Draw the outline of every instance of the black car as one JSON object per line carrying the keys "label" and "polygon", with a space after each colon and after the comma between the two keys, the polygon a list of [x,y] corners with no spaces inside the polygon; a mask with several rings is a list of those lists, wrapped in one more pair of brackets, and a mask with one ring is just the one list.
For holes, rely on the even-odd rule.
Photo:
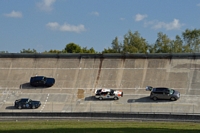
{"label": "black car", "polygon": [[55,83],[55,79],[53,78],[51,78],[43,76],[34,76],[36,77],[31,77],[30,80],[30,85],[35,86],[33,87],[42,86],[50,87],[53,86]]}
{"label": "black car", "polygon": [[39,101],[35,101],[28,98],[20,98],[22,99],[15,100],[14,106],[19,109],[25,108],[30,109],[32,108],[33,109],[37,108],[41,106],[41,102]]}

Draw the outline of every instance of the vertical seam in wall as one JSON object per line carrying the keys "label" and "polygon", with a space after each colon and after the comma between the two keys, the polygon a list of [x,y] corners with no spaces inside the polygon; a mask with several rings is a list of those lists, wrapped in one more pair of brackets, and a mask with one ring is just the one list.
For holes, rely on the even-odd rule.
{"label": "vertical seam in wall", "polygon": [[101,70],[103,62],[103,60],[104,59],[100,58],[100,62],[97,76],[95,84],[94,88],[95,87],[96,88],[98,84],[100,78]]}
{"label": "vertical seam in wall", "polygon": [[[122,63],[120,63],[121,65],[119,71],[119,75],[116,77],[119,77],[117,81],[117,86],[116,87],[121,89],[122,80],[124,69],[123,69],[125,65],[126,59],[127,58],[122,58]],[[118,83],[118,81],[119,81],[119,82]]]}
{"label": "vertical seam in wall", "polygon": [[[143,75],[142,82],[140,87],[143,87],[146,76],[148,65],[148,59],[146,57],[144,64],[144,68]],[[148,86],[147,84],[146,86]]]}

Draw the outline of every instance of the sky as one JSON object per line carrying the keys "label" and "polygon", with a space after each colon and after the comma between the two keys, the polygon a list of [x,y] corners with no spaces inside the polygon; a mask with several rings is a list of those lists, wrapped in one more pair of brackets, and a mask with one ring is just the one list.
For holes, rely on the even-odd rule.
{"label": "sky", "polygon": [[92,48],[101,53],[104,49],[112,46],[112,42],[117,36],[120,43],[123,43],[124,35],[130,31],[133,33],[137,31],[139,32],[141,37],[145,38],[148,43],[151,44],[155,43],[158,33],[161,32],[167,35],[170,39],[174,39],[176,35],[182,36],[182,33],[187,29],[193,30],[194,29],[200,29],[200,0],[0,0],[0,51],[7,51],[10,53],[20,53],[21,50],[26,49],[34,49],[38,52],[42,52],[52,50],[62,50],[70,43],[75,43],[82,47]]}

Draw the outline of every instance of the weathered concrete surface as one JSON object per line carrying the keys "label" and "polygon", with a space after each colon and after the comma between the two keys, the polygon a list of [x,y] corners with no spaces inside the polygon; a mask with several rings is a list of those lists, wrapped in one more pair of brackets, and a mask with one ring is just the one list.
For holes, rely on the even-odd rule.
{"label": "weathered concrete surface", "polygon": [[[90,111],[121,112],[177,112],[200,113],[199,101],[200,93],[199,85],[200,87],[200,58],[194,58],[138,58],[82,58],[0,58],[0,111],[19,112],[66,112],[86,112]],[[180,91],[182,97],[178,101],[172,102],[163,100],[155,102],[148,98],[149,92],[144,90],[147,85],[154,86],[161,86],[170,87]],[[99,101],[92,97],[96,88],[102,88],[102,87],[122,90],[125,96],[117,101]],[[15,99],[26,97],[42,101],[42,106],[35,110],[18,110],[13,108],[13,103]],[[54,77],[56,81],[55,85],[49,88],[34,88],[29,85],[30,76],[43,75],[50,77]]]}

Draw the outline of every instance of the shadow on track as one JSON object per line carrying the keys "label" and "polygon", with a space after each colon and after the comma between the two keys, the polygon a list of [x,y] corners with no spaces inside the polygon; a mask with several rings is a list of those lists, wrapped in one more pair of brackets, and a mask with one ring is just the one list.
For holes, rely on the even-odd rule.
{"label": "shadow on track", "polygon": [[166,102],[173,102],[170,100],[161,100],[159,99],[155,101],[153,100],[148,96],[147,97],[143,97],[136,99],[128,99],[128,101],[126,102],[131,103],[141,102],[148,103],[153,103]]}
{"label": "shadow on track", "polygon": [[31,86],[29,82],[22,84],[18,87],[21,89],[41,89],[50,88],[45,86],[41,86],[35,87]]}
{"label": "shadow on track", "polygon": [[4,109],[11,110],[20,110],[18,109],[13,106],[8,106]]}
{"label": "shadow on track", "polygon": [[88,96],[90,97],[85,97],[84,101],[99,101],[99,99],[96,99],[95,96]]}
{"label": "shadow on track", "polygon": [[104,99],[100,100],[96,98],[94,97],[96,96],[88,96],[90,97],[85,97],[84,101],[103,101],[101,102],[106,101],[117,101],[119,100],[109,99]]}

